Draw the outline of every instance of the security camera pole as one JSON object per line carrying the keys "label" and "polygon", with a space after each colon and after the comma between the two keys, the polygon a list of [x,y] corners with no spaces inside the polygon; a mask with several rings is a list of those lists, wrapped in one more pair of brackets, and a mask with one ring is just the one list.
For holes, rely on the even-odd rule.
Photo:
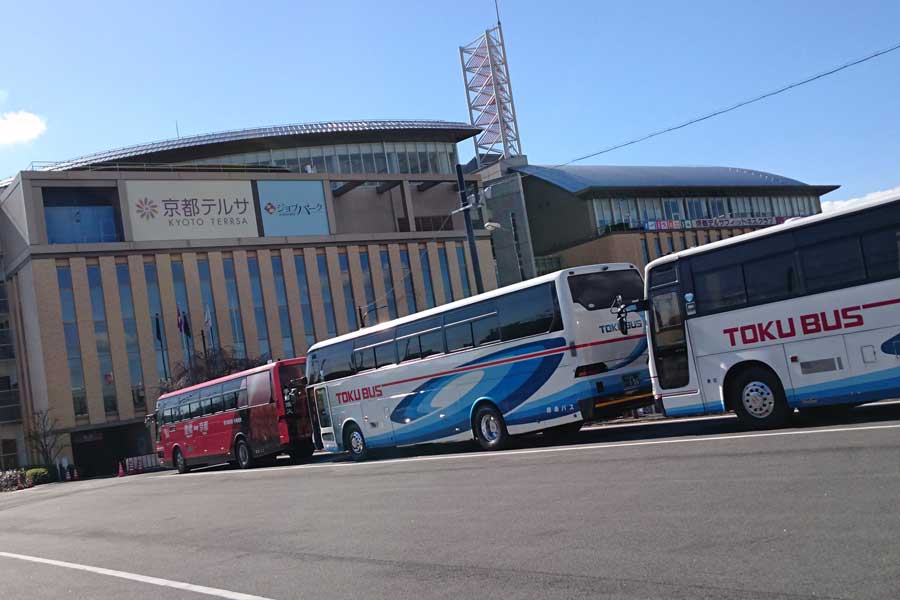
{"label": "security camera pole", "polygon": [[477,183],[475,194],[475,204],[468,204],[466,184],[465,184],[462,165],[456,164],[456,171],[461,204],[460,208],[452,212],[463,212],[467,238],[475,279],[476,293],[483,293],[484,289],[479,258],[476,245],[470,211],[477,205],[478,198]]}

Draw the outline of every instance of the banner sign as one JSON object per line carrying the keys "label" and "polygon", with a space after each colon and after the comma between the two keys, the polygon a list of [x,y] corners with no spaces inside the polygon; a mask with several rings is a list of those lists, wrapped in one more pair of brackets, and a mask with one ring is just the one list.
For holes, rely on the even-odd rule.
{"label": "banner sign", "polygon": [[174,181],[132,180],[125,182],[128,217],[134,241],[259,237],[250,181]]}
{"label": "banner sign", "polygon": [[260,214],[262,221],[263,236],[297,236],[326,235],[330,233],[324,194],[323,181],[257,181]]}
{"label": "banner sign", "polygon": [[720,217],[716,218],[685,220],[658,220],[645,222],[645,229],[650,231],[713,228],[754,227],[764,227],[784,223],[788,217]]}

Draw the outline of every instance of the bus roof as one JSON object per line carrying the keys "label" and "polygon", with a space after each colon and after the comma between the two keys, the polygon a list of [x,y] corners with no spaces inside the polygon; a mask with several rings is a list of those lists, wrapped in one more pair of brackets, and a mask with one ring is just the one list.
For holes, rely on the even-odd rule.
{"label": "bus roof", "polygon": [[172,391],[162,395],[157,400],[157,405],[161,401],[180,394],[197,390],[204,388],[208,386],[263,371],[274,369],[276,365],[289,364],[303,364],[307,361],[305,357],[296,357],[298,358],[285,359],[271,362],[227,375],[204,382]]}
{"label": "bus roof", "polygon": [[323,347],[353,339],[427,317],[435,315],[481,301],[500,296],[526,288],[554,281],[564,273],[569,274],[582,274],[598,272],[634,269],[639,271],[635,265],[628,263],[605,263],[575,267],[564,269],[479,294],[431,308],[409,315],[364,328],[314,344],[307,352],[311,353]]}
{"label": "bus roof", "polygon": [[646,266],[646,270],[659,265],[674,261],[680,258],[701,254],[754,239],[764,238],[787,231],[804,227],[846,215],[864,211],[895,202],[900,202],[900,196],[892,198],[869,201],[834,211],[798,218],[793,218],[783,223],[714,242],[668,254],[653,260]]}

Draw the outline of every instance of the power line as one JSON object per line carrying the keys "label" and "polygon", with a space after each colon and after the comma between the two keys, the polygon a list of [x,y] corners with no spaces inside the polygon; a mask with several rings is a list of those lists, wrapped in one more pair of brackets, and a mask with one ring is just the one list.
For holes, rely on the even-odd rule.
{"label": "power line", "polygon": [[576,158],[556,166],[564,166],[629,146],[666,134],[738,109],[834,74],[849,68],[900,49],[900,42],[892,46],[810,77],[749,99],[673,126],[646,134],[634,139],[608,147],[593,153]]}

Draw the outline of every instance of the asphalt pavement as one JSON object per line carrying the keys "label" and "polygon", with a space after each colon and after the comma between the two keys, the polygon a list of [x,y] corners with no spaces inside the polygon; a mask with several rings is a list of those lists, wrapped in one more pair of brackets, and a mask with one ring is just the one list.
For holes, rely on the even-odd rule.
{"label": "asphalt pavement", "polygon": [[179,476],[171,472],[51,485],[0,496],[0,599],[184,598],[285,599],[635,598],[900,598],[900,403],[860,407],[842,421],[801,423],[794,428],[770,432],[741,432],[733,416],[589,428],[564,446],[533,437],[502,453],[484,453],[462,445],[401,449],[359,465],[334,456],[318,456],[310,463],[241,471],[222,466]]}

